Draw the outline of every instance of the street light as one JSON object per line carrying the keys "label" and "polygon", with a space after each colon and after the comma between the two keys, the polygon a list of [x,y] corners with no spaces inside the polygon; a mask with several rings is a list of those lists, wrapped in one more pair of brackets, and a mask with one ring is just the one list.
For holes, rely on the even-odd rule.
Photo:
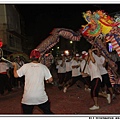
{"label": "street light", "polygon": [[74,43],[72,42],[74,41],[70,41],[70,44]]}

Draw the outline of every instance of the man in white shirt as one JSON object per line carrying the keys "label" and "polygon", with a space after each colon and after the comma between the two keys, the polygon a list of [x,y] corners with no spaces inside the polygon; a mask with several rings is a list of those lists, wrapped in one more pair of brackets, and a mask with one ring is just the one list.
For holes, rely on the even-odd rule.
{"label": "man in white shirt", "polygon": [[110,95],[113,96],[113,91],[109,76],[107,71],[105,67],[106,63],[106,62],[105,58],[101,55],[100,51],[96,48],[94,49],[96,54],[93,53],[93,55],[98,65],[102,78],[101,89],[102,87],[103,92],[105,92],[105,86],[106,84],[108,91],[109,89],[110,94],[106,94],[109,96],[107,97],[108,103],[111,103],[111,99],[113,97],[110,97]]}
{"label": "man in white shirt", "polygon": [[44,65],[40,63],[39,64],[40,52],[36,49],[32,50],[32,51],[30,55],[30,58],[32,62],[25,64],[19,69],[17,71],[17,64],[14,62],[12,63],[14,67],[14,77],[23,77],[21,76],[25,75],[25,83],[23,97],[21,102],[22,104],[23,113],[26,114],[32,114],[34,106],[37,105],[44,113],[45,114],[52,114],[51,110],[50,109],[50,105],[47,94],[46,93],[44,83],[44,79],[45,79],[47,83],[52,82],[53,80],[52,76],[48,68]]}
{"label": "man in white shirt", "polygon": [[72,70],[71,63],[72,65],[72,60],[71,56],[67,55],[69,56],[66,56],[65,65],[66,63],[66,72],[65,76],[64,85],[68,82],[69,82],[70,79],[71,81],[72,75]]}
{"label": "man in white shirt", "polygon": [[[84,60],[84,59],[86,55],[87,55],[89,54],[85,51],[82,51],[82,55],[80,59],[81,59],[81,73],[84,72],[84,73],[88,73],[88,63],[86,62],[89,62]],[[89,75],[87,76],[82,76],[84,80],[85,90],[86,91],[90,91],[91,90],[90,87],[90,76]]]}
{"label": "man in white shirt", "polygon": [[87,55],[84,54],[86,53],[82,54],[86,56],[84,58],[88,63],[88,72],[86,75],[86,73],[82,73],[83,76],[87,76],[88,73],[89,74],[91,77],[91,96],[93,100],[94,104],[93,106],[88,109],[92,110],[96,110],[99,109],[98,100],[98,95],[100,88],[102,80],[102,79],[99,69],[97,65],[97,63],[94,58],[92,54],[92,50],[91,49],[89,50]]}
{"label": "man in white shirt", "polygon": [[83,79],[80,72],[80,60],[79,59],[80,55],[78,54],[76,54],[74,59],[72,61],[72,65],[71,63],[72,69],[72,79],[73,80],[69,81],[70,82],[66,84],[63,90],[64,94],[66,92],[69,87],[73,85],[79,80],[81,80],[82,82]]}
{"label": "man in white shirt", "polygon": [[58,69],[58,80],[59,78],[58,84],[59,82],[58,88],[61,90],[63,88],[64,78],[65,80],[66,69],[65,58],[64,54],[61,54],[61,58],[57,61],[57,64],[56,68]]}

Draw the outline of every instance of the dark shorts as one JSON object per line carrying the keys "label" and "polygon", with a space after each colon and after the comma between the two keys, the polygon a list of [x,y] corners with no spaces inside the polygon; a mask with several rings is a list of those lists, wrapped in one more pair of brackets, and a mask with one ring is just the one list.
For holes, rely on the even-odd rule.
{"label": "dark shorts", "polygon": [[108,88],[112,87],[108,73],[103,75],[102,74],[102,79],[101,88],[105,87],[106,84],[107,87]]}
{"label": "dark shorts", "polygon": [[23,114],[32,114],[33,112],[34,106],[38,106],[43,112],[45,114],[53,114],[53,113],[50,109],[50,102],[48,101],[42,104],[36,105],[30,105],[22,104]]}
{"label": "dark shorts", "polygon": [[91,83],[91,97],[98,97],[98,94],[101,86],[101,82],[100,78],[96,78],[92,80]]}
{"label": "dark shorts", "polygon": [[89,80],[91,79],[90,76],[86,76],[88,77],[83,77],[83,81],[84,79],[83,83],[89,86],[90,86],[91,81]]}

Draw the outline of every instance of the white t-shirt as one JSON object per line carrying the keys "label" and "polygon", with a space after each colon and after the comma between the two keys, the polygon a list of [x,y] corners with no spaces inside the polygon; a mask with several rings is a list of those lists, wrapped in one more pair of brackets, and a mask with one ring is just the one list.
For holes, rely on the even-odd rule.
{"label": "white t-shirt", "polygon": [[93,53],[93,55],[98,65],[101,75],[107,74],[108,73],[105,67],[103,67],[103,65],[105,61],[105,59],[102,55],[99,57]]}
{"label": "white t-shirt", "polygon": [[72,66],[71,68],[72,60],[68,62],[67,63],[67,58],[65,62],[66,64],[66,72],[72,71]]}
{"label": "white t-shirt", "polygon": [[102,81],[102,77],[101,76],[100,71],[97,65],[97,62],[93,63],[91,60],[88,65],[89,73],[91,77],[91,81],[95,78],[100,78],[101,82]]}
{"label": "white t-shirt", "polygon": [[[72,68],[72,76],[75,77],[81,75],[80,71],[80,67],[76,68]],[[77,62],[76,60],[73,60],[71,66],[80,65],[80,61]]]}
{"label": "white t-shirt", "polygon": [[58,73],[66,73],[66,65],[64,61],[63,66],[61,66],[62,62],[62,60],[58,60],[57,62],[58,64],[56,68],[58,69]]}
{"label": "white t-shirt", "polygon": [[30,105],[34,105],[41,104],[47,101],[48,99],[48,97],[45,91],[44,82],[44,80],[46,80],[52,77],[52,76],[48,68],[44,65],[40,63],[31,63],[33,62],[25,64],[18,70],[17,69],[18,76],[21,77],[24,75],[25,75],[25,84],[23,97],[22,99],[22,103]]}
{"label": "white t-shirt", "polygon": [[[84,72],[85,73],[89,73],[88,66],[88,62],[87,65],[86,62],[84,59],[81,61],[81,72],[83,72],[84,66],[85,68]],[[86,65],[86,68],[85,65],[85,63]]]}
{"label": "white t-shirt", "polygon": [[6,72],[7,70],[8,68],[9,70],[8,64],[4,62],[0,62],[0,73]]}

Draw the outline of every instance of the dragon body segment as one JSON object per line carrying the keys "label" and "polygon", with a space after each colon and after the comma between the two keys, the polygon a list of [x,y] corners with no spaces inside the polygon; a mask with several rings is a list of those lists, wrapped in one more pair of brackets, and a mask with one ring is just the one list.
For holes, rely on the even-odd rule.
{"label": "dragon body segment", "polygon": [[[114,74],[114,75],[118,77],[117,70],[117,66],[113,60],[112,60],[110,55],[106,47],[105,42],[108,41],[108,38],[112,38],[110,37],[113,36],[115,41],[117,40],[118,44],[119,42],[119,32],[118,30],[119,22],[114,21],[114,19],[108,15],[103,11],[102,10],[98,10],[98,11],[91,13],[93,12],[89,11],[83,13],[83,18],[89,23],[87,24],[82,26],[79,31],[75,32],[73,30],[64,28],[54,28],[52,32],[51,32],[49,37],[47,38],[41,43],[37,46],[37,48],[41,53],[41,55],[43,55],[50,49],[58,43],[60,39],[60,35],[61,36],[69,40],[76,41],[80,41],[81,37],[84,37],[92,46],[97,47],[98,47],[101,52],[102,50],[102,55],[107,59],[110,67]],[[117,50],[119,47],[119,51],[120,53],[120,48],[118,45],[117,49],[114,45],[115,50],[118,52]],[[109,39],[109,41],[113,44],[113,39]],[[117,30],[115,29],[116,27],[117,29]]]}

